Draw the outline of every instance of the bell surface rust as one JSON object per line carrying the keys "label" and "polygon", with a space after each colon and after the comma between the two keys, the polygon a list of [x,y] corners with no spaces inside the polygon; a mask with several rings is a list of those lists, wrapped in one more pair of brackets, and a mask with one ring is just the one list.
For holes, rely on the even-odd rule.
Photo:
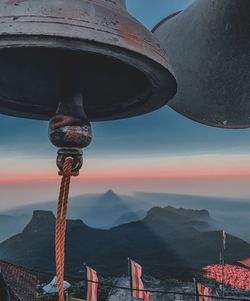
{"label": "bell surface rust", "polygon": [[156,38],[136,20],[128,14],[124,0],[42,0],[38,1],[30,0],[0,0],[0,113],[21,117],[48,120],[56,113],[62,95],[64,79],[69,65],[72,65],[72,76],[76,80],[77,93],[82,95],[85,113],[90,121],[119,119],[143,114],[154,110],[166,104],[176,94],[176,82],[166,59],[165,53],[160,47]]}
{"label": "bell surface rust", "polygon": [[155,36],[159,39],[167,53],[169,61],[173,68],[178,82],[178,91],[175,97],[169,102],[169,106],[190,119],[212,126],[224,128],[250,128],[250,37],[250,0],[196,0],[184,11],[170,16],[160,22],[153,30]]}

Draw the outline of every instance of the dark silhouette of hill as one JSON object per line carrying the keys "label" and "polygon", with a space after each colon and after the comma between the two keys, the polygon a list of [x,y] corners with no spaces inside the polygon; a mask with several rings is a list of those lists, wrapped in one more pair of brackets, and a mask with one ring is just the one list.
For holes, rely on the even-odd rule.
{"label": "dark silhouette of hill", "polygon": [[159,206],[163,206],[170,205],[174,207],[178,207],[180,206],[186,208],[204,209],[208,210],[213,217],[217,222],[217,227],[224,229],[228,232],[232,233],[233,235],[241,238],[246,241],[250,242],[250,234],[249,230],[250,218],[249,214],[250,206],[249,198],[242,199],[244,198],[215,197],[196,195],[191,195],[164,193],[160,193],[138,192],[133,194],[133,198],[134,197],[141,201]]}
{"label": "dark silhouette of hill", "polygon": [[[143,220],[126,224],[107,230],[92,229],[80,220],[69,220],[67,224],[66,253],[66,270],[68,274],[80,272],[85,262],[103,275],[112,275],[116,276],[127,273],[127,258],[131,257],[143,264],[145,273],[161,278],[172,275],[199,269],[203,266],[214,263],[218,263],[221,243],[221,232],[216,231],[200,232],[197,227],[200,223],[208,228],[210,220],[209,213],[205,210],[193,210],[177,209],[170,207],[162,208],[156,207],[151,209]],[[52,212],[40,211],[35,211],[31,220],[21,234],[16,235],[0,244],[0,259],[23,265],[36,270],[54,272],[54,232],[55,218]],[[232,263],[250,256],[250,245],[234,236],[227,235],[227,243],[226,262]]]}

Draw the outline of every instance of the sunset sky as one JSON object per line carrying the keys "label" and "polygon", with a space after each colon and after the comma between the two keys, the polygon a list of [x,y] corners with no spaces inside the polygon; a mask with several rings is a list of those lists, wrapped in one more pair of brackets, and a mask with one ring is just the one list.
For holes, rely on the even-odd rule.
{"label": "sunset sky", "polygon": [[[176,113],[169,108],[165,107],[155,112],[140,117],[119,121],[93,124],[94,140],[92,144],[85,152],[85,165],[79,178],[73,179],[72,196],[89,192],[103,192],[110,188],[121,193],[131,193],[135,191],[146,191],[165,192],[200,195],[227,196],[242,198],[250,197],[250,130],[225,130],[208,127],[189,120]],[[47,135],[47,122],[33,121],[4,116],[0,116],[0,133],[1,137],[0,148],[0,210],[27,203],[38,202],[56,199],[60,179],[57,175],[57,169],[55,165],[56,149],[50,145]],[[171,13],[184,8],[193,1],[189,0],[128,0],[128,8],[131,13],[150,29],[165,16]]]}

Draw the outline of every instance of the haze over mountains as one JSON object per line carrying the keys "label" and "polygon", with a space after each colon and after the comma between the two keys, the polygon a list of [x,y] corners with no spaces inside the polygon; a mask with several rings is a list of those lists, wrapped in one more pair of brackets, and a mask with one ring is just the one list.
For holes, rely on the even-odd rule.
{"label": "haze over mountains", "polygon": [[[154,207],[147,213],[145,218],[140,221],[128,223],[108,230],[93,229],[80,220],[69,220],[67,226],[66,251],[66,270],[68,274],[81,272],[84,261],[104,275],[120,276],[127,273],[126,269],[127,257],[131,257],[143,264],[145,273],[161,278],[191,272],[207,264],[218,263],[219,253],[221,245],[221,232],[212,230],[211,226],[213,222],[207,210],[188,210],[169,207],[162,208]],[[46,211],[35,211],[31,220],[21,234],[16,235],[0,244],[0,259],[23,265],[36,270],[54,272],[54,234],[55,218],[52,212]],[[250,244],[228,234],[226,261],[232,263],[250,256]]]}
{"label": "haze over mountains", "polygon": [[[110,190],[101,195],[97,195],[93,194],[74,197],[70,199],[68,213],[68,217],[72,219],[81,219],[88,225],[95,228],[106,229],[125,223],[138,220],[139,219],[145,217],[147,211],[151,206],[140,201],[140,202],[127,196],[119,196]],[[27,223],[31,217],[34,210],[50,210],[55,213],[56,211],[56,201],[51,201],[53,202],[42,203],[15,208],[14,209],[3,212],[4,215],[0,215],[0,238],[0,242],[15,234],[19,233]],[[14,231],[9,231],[12,227]]]}
{"label": "haze over mountains", "polygon": [[7,215],[0,215],[0,241],[2,241],[20,232],[28,222],[30,220],[30,216],[28,215],[13,216]]}
{"label": "haze over mountains", "polygon": [[[178,207],[200,209],[208,209],[213,219],[213,225],[219,229],[224,229],[228,232],[234,235],[250,242],[250,233],[249,229],[250,219],[250,202],[243,200],[228,199],[197,196],[160,193],[135,193],[131,196],[125,195],[118,195],[111,190],[103,194],[88,194],[70,198],[68,217],[71,219],[81,219],[89,226],[98,228],[107,229],[125,223],[139,220],[145,217],[147,211],[155,206],[160,206],[164,207],[170,205],[174,207]],[[56,206],[56,200],[50,202],[37,204],[20,207],[0,213],[0,241],[2,241],[21,231],[31,217],[34,210],[52,210],[55,214]],[[1,215],[8,215],[7,219]]]}

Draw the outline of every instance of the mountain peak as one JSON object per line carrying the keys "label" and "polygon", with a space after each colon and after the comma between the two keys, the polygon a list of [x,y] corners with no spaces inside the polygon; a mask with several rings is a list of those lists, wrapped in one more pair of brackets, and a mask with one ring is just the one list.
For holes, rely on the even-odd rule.
{"label": "mountain peak", "polygon": [[111,189],[109,190],[102,195],[101,195],[97,201],[100,202],[110,203],[114,204],[116,203],[120,203],[121,201],[120,197],[112,190]]}
{"label": "mountain peak", "polygon": [[23,233],[37,232],[44,231],[44,228],[50,227],[50,226],[55,224],[55,218],[54,214],[50,211],[48,211],[36,210],[35,212],[34,210],[31,220],[25,228],[24,227]]}
{"label": "mountain peak", "polygon": [[104,193],[103,196],[117,196],[117,194],[111,189],[110,189]]}
{"label": "mountain peak", "polygon": [[[93,204],[89,209],[88,214],[86,214],[85,220],[87,224],[89,224],[88,220],[92,217],[92,226],[96,227],[100,227],[102,228],[113,223],[118,215],[120,215],[126,212],[128,212],[128,207],[122,198],[111,190],[108,190],[108,191],[98,197]],[[93,217],[97,221],[93,223]]]}
{"label": "mountain peak", "polygon": [[34,212],[33,210],[33,214],[32,219],[39,220],[49,219],[50,220],[54,220],[55,218],[54,213],[53,215],[52,211],[39,210],[35,210]]}
{"label": "mountain peak", "polygon": [[206,219],[210,219],[210,215],[208,211],[209,210],[204,209],[198,210],[200,209],[191,209],[179,208],[175,208],[171,206],[167,206],[169,207],[165,207],[165,211],[166,210],[173,213],[179,214],[188,218],[201,220]]}

